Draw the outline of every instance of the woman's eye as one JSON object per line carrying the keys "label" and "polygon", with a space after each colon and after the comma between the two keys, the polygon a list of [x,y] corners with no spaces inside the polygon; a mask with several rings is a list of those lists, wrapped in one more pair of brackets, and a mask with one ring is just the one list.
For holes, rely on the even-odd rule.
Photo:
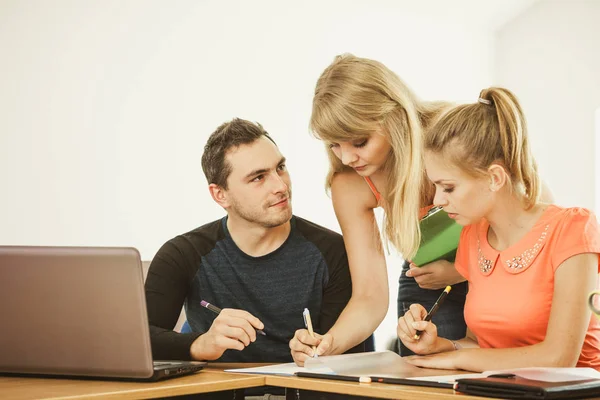
{"label": "woman's eye", "polygon": [[454,187],[447,187],[449,188],[444,188],[444,192],[448,193],[452,193],[454,191]]}
{"label": "woman's eye", "polygon": [[367,144],[368,140],[366,139],[362,141],[354,144],[354,147],[358,148],[362,148],[363,147]]}
{"label": "woman's eye", "polygon": [[336,147],[339,145],[336,143],[331,143],[327,146],[331,149]]}

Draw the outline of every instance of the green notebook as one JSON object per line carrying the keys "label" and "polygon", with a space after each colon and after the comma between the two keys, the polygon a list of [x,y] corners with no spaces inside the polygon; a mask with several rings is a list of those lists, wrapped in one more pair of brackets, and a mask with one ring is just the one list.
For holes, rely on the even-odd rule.
{"label": "green notebook", "polygon": [[462,227],[455,220],[451,219],[445,211],[440,207],[434,207],[420,220],[421,238],[421,244],[415,256],[413,257],[412,262],[418,266],[421,266],[437,260],[443,259],[449,261],[454,261]]}

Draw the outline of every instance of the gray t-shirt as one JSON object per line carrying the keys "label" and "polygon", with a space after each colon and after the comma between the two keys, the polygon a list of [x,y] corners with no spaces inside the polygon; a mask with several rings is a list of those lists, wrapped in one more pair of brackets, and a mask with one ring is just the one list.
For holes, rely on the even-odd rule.
{"label": "gray t-shirt", "polygon": [[[217,315],[200,305],[203,299],[221,308],[234,308],[248,311],[264,323],[266,336],[257,335],[257,340],[242,351],[228,349],[218,361],[223,362],[291,362],[289,342],[297,329],[304,328],[302,312],[305,307],[310,310],[315,332],[326,333],[333,325],[351,297],[351,283],[347,257],[341,235],[295,216],[291,220],[291,231],[285,242],[276,250],[264,256],[252,257],[241,251],[233,241],[227,229],[227,217],[208,224],[168,241],[159,251],[152,262],[146,282],[146,294],[154,359],[190,359],[189,349],[192,342],[201,334],[207,332]],[[184,301],[188,320],[193,333],[181,334],[172,331]],[[364,351],[363,345],[359,345],[351,351]]]}

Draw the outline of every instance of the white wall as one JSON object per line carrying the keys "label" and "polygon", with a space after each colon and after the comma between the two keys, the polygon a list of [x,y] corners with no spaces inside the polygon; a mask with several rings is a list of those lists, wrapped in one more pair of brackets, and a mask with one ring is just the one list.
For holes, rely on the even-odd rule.
{"label": "white wall", "polygon": [[498,31],[496,46],[496,74],[498,83],[514,91],[521,101],[528,120],[534,150],[543,177],[554,194],[557,202],[563,205],[594,208],[599,199],[594,199],[598,176],[594,177],[595,161],[597,155],[594,123],[596,110],[600,105],[600,2],[595,0],[548,0],[539,2]]}
{"label": "white wall", "polygon": [[[287,157],[294,184],[294,212],[339,232],[331,204],[322,187],[327,163],[321,144],[307,133],[312,95],[317,77],[338,53],[347,52],[378,59],[400,74],[424,99],[474,99],[481,88],[491,84],[492,35],[464,19],[446,17],[443,13],[433,16],[396,1],[363,2],[329,1],[325,2],[233,1],[213,2],[192,0],[162,1],[73,0],[35,1],[5,0],[0,3],[0,46],[3,50],[0,65],[0,243],[40,245],[121,245],[138,247],[144,259],[151,259],[162,243],[178,234],[224,215],[211,199],[199,164],[204,141],[219,124],[236,116],[260,122],[270,131]],[[400,258],[396,255],[390,256],[390,316],[378,332],[379,347],[395,332],[396,297]]]}

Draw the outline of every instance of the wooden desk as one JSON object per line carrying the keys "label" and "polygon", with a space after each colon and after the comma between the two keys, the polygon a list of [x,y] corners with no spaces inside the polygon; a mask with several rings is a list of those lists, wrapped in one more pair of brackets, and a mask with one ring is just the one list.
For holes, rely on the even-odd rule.
{"label": "wooden desk", "polygon": [[[30,400],[34,399],[55,400],[62,399],[74,400],[86,398],[103,399],[147,399],[240,389],[267,385],[295,389],[387,399],[409,399],[424,400],[429,399],[480,400],[485,398],[459,394],[450,389],[435,388],[375,383],[365,384],[353,382],[291,377],[226,373],[222,370],[229,365],[216,366],[209,364],[208,368],[192,375],[179,377],[158,382],[131,382],[102,380],[45,378],[0,376],[0,397],[17,400]],[[236,364],[236,367],[247,367],[252,366]]]}
{"label": "wooden desk", "polygon": [[43,378],[0,376],[0,397],[13,400],[50,399],[67,399],[71,400],[91,397],[100,399],[145,399],[220,391],[262,386],[264,385],[264,376],[257,375],[235,374],[208,370],[204,370],[191,375],[179,377],[158,382],[134,382],[99,380]]}
{"label": "wooden desk", "polygon": [[450,389],[400,385],[396,385],[377,383],[364,383],[318,379],[292,377],[278,376],[265,376],[265,384],[275,386],[298,389],[342,394],[387,399],[404,399],[417,400],[440,399],[466,400],[487,399],[484,397],[459,394]]}

